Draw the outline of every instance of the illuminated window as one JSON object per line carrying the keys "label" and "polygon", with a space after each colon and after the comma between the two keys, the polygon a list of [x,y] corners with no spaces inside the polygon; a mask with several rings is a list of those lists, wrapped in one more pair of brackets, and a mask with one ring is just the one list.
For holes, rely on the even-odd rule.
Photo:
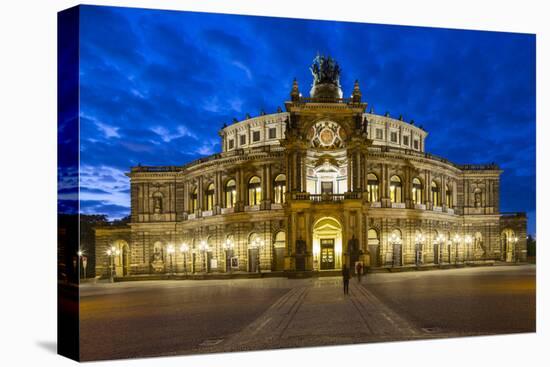
{"label": "illuminated window", "polygon": [[399,176],[392,176],[390,180],[390,199],[392,203],[401,203],[403,198],[402,193],[402,182]]}
{"label": "illuminated window", "polygon": [[432,202],[434,206],[439,206],[440,204],[440,192],[439,187],[435,181],[432,181],[431,186],[432,198]]}
{"label": "illuminated window", "polygon": [[448,184],[445,185],[446,199],[446,205],[448,208],[452,208],[453,204],[452,199],[452,191]]}
{"label": "illuminated window", "polygon": [[370,172],[367,176],[367,200],[370,202],[378,202],[379,200],[379,183],[378,178],[375,174],[371,173]]}
{"label": "illuminated window", "polygon": [[214,204],[214,196],[215,190],[214,185],[212,182],[208,187],[206,193],[206,210],[209,211],[213,210]]}
{"label": "illuminated window", "polygon": [[198,208],[197,203],[198,205],[198,188],[195,188],[192,193],[191,196],[191,213],[194,213]]}
{"label": "illuminated window", "polygon": [[422,199],[423,189],[421,181],[417,178],[414,178],[412,184],[412,199],[415,204],[422,204]]}
{"label": "illuminated window", "polygon": [[228,181],[227,182],[225,186],[225,207],[228,208],[232,208],[235,206],[236,200],[236,185],[235,180],[232,179]]}
{"label": "illuminated window", "polygon": [[255,176],[254,176],[249,180],[248,187],[248,205],[251,206],[259,205],[261,201],[261,181],[259,177]]}
{"label": "illuminated window", "polygon": [[277,204],[281,204],[285,202],[286,184],[286,177],[284,174],[280,174],[275,178],[274,185],[274,202]]}

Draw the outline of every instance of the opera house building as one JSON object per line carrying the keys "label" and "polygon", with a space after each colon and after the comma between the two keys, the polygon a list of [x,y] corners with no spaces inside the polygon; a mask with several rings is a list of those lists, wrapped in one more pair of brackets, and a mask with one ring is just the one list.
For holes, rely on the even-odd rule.
{"label": "opera house building", "polygon": [[265,113],[226,125],[220,130],[221,152],[180,166],[135,166],[127,173],[131,186],[131,219],[128,225],[96,227],[96,271],[97,275],[120,277],[151,274],[278,274],[286,276],[306,276],[338,271],[345,265],[353,268],[358,260],[370,269],[440,268],[502,262],[526,261],[526,215],[522,213],[501,213],[499,203],[499,184],[502,171],[497,164],[457,164],[424,151],[429,134],[421,127],[388,114],[378,115],[369,110],[356,81],[349,98],[344,98],[340,84],[340,67],[331,57],[318,56],[311,67],[313,82],[308,97],[303,97],[296,79],[284,108],[272,114]]}

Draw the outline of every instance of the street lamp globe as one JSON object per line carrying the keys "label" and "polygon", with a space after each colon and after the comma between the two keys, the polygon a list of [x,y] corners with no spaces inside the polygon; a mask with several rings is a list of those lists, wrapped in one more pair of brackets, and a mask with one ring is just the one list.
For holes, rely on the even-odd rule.
{"label": "street lamp globe", "polygon": [[167,253],[169,254],[173,254],[175,251],[175,249],[173,245],[171,244],[169,245],[168,245],[167,249]]}
{"label": "street lamp globe", "polygon": [[183,253],[188,253],[189,251],[189,247],[187,243],[182,243],[184,244],[181,244],[180,248],[180,252]]}

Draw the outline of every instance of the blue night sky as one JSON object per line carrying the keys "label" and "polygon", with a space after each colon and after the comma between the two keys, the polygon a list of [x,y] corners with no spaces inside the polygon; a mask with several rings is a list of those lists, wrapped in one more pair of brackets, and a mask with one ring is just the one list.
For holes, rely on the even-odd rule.
{"label": "blue night sky", "polygon": [[316,53],[329,54],[337,59],[342,68],[342,85],[345,95],[350,95],[354,79],[360,80],[363,97],[378,114],[388,111],[394,118],[402,114],[407,121],[413,119],[430,133],[426,143],[426,151],[458,163],[497,163],[504,171],[501,180],[501,211],[527,211],[529,218],[529,233],[535,234],[535,39],[534,35],[288,19],[105,7],[82,6],[80,24],[81,211],[85,213],[108,214],[110,218],[119,218],[129,214],[129,180],[124,174],[133,165],[181,165],[191,160],[220,151],[218,131],[223,123],[230,123],[234,117],[242,120],[247,112],[254,116],[264,109],[268,113],[275,112],[289,97],[292,80],[296,77],[303,95],[308,95],[312,79],[308,68]]}

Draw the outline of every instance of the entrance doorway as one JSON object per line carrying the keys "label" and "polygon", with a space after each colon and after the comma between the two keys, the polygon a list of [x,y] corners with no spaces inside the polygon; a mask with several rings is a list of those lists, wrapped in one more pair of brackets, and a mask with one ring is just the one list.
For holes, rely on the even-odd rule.
{"label": "entrance doorway", "polygon": [[249,249],[249,272],[258,272],[258,265],[259,253],[258,249]]}
{"label": "entrance doorway", "polygon": [[273,271],[284,271],[284,260],[286,241],[286,237],[285,232],[281,231],[275,236],[275,240],[273,246]]}
{"label": "entrance doorway", "polygon": [[334,239],[322,239],[320,244],[321,248],[321,256],[320,254],[321,260],[320,269],[323,270],[335,269],[335,258],[334,243]]}
{"label": "entrance doorway", "polygon": [[313,227],[313,270],[318,271],[340,269],[342,265],[342,228],[339,222],[335,219],[331,217],[325,217],[316,221]]}
{"label": "entrance doorway", "polygon": [[438,243],[434,243],[433,248],[434,265],[435,264],[439,264],[439,245]]}

